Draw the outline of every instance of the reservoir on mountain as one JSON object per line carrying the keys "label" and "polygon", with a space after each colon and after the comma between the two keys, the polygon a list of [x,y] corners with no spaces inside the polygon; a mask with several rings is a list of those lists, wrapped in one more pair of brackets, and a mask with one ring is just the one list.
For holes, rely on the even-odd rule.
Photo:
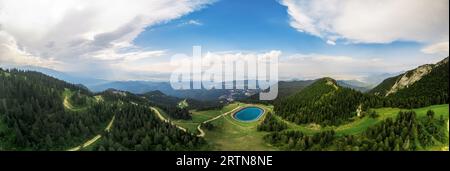
{"label": "reservoir on mountain", "polygon": [[250,122],[258,120],[263,114],[264,113],[263,109],[262,109],[258,107],[247,107],[243,109],[242,109],[234,114],[234,118],[237,120],[245,122]]}

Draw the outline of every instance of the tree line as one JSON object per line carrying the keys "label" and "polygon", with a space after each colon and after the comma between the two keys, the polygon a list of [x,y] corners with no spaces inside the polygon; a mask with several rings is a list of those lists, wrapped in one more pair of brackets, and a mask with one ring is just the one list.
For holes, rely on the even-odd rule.
{"label": "tree line", "polygon": [[104,138],[92,149],[100,151],[179,151],[194,150],[199,148],[205,143],[204,139],[198,137],[190,133],[182,131],[171,124],[162,121],[156,117],[156,114],[151,111],[148,106],[136,105],[124,103],[116,113],[116,116],[114,124],[110,132],[104,134]]}
{"label": "tree line", "polygon": [[93,105],[86,109],[81,111],[76,111],[66,110],[63,105],[63,99],[62,94],[67,89],[86,95],[92,94],[84,88],[61,81],[36,72],[13,70],[7,70],[0,74],[0,126],[4,127],[0,132],[0,149],[9,150],[62,150],[79,144],[101,130],[99,126],[111,119],[112,115],[112,110],[117,107],[110,104],[100,103]]}
{"label": "tree line", "polygon": [[334,83],[335,87],[329,83],[335,80],[326,79],[322,79],[315,82],[315,83],[298,93],[276,102],[275,101],[274,110],[276,114],[287,120],[298,124],[315,123],[323,125],[339,125],[348,121],[348,119],[356,115],[356,111],[359,106],[365,100],[366,96],[360,92],[347,88],[339,87]]}
{"label": "tree line", "polygon": [[257,130],[260,131],[272,132],[273,131],[280,131],[284,130],[288,128],[287,124],[282,121],[278,120],[272,113],[273,112],[269,112],[265,117],[262,123],[257,126]]}
{"label": "tree line", "polygon": [[[147,99],[130,93],[110,89],[96,95],[81,86],[70,84],[37,72],[13,70],[0,70],[0,150],[65,150],[79,145],[100,133],[105,136],[91,149],[98,150],[191,150],[200,148],[205,143],[203,139],[182,131],[172,125],[159,120],[149,108],[151,104]],[[73,94],[68,99],[72,105],[83,108],[74,110],[65,108],[63,104],[64,98],[63,93],[69,91]],[[111,132],[106,133],[104,129],[114,116],[116,116]],[[94,103],[94,95],[103,97]]]}
{"label": "tree line", "polygon": [[283,150],[294,151],[318,151],[327,150],[328,146],[332,145],[333,141],[335,138],[335,134],[334,130],[321,132],[312,135],[308,135],[300,131],[296,131],[292,130],[293,131],[274,132],[265,136],[264,139],[269,143],[282,148]]}
{"label": "tree line", "polygon": [[291,131],[273,132],[263,137],[267,142],[286,150],[314,150],[312,151],[325,150],[354,151],[411,151],[421,149],[425,149],[438,143],[443,143],[448,142],[448,134],[446,131],[446,121],[442,116],[436,119],[433,111],[428,111],[426,117],[418,119],[415,112],[411,111],[403,111],[398,114],[395,120],[389,118],[374,126],[370,127],[362,133],[357,135],[350,135],[336,136],[334,131],[325,131],[311,135],[308,135],[300,131]]}

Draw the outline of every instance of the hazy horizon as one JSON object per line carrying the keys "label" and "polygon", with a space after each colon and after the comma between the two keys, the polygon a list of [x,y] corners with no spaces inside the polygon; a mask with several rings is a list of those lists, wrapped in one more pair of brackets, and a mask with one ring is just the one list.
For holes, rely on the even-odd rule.
{"label": "hazy horizon", "polygon": [[403,72],[424,64],[436,63],[449,55],[449,5],[447,0],[392,1],[388,0],[359,3],[353,0],[341,1],[268,0],[260,1],[194,0],[176,3],[171,0],[143,1],[96,1],[62,0],[41,2],[31,1],[0,0],[0,66],[33,66],[47,68],[83,77],[116,81],[142,80],[147,81],[165,81],[176,68],[170,62],[172,55],[181,54],[192,55],[192,46],[199,45],[203,47],[203,56],[214,55],[224,58],[268,54],[277,54],[279,58],[279,80],[304,80],[330,77],[340,80],[362,80],[373,75]]}

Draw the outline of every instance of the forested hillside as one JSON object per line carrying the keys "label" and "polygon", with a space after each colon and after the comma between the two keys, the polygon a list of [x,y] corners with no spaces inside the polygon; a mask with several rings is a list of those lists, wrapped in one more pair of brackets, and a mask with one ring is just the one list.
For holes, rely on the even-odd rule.
{"label": "forested hillside", "polygon": [[151,91],[153,92],[148,92],[142,95],[144,97],[152,103],[159,106],[172,106],[170,107],[178,106],[180,102],[184,101],[188,103],[187,104],[186,108],[190,110],[207,110],[218,109],[222,108],[224,104],[217,100],[206,101],[202,101],[188,98],[187,99],[170,96],[165,94],[160,91]]}
{"label": "forested hillside", "polygon": [[370,93],[381,97],[387,96],[384,99],[384,106],[388,106],[404,108],[414,108],[427,106],[437,104],[443,104],[448,103],[449,77],[449,68],[448,57],[438,63],[433,65],[425,65],[413,70],[407,72],[401,75],[387,79],[377,87],[370,91]]}
{"label": "forested hillside", "polygon": [[105,137],[94,148],[94,150],[105,151],[174,151],[172,150],[180,151],[193,150],[198,149],[201,145],[206,144],[204,140],[194,135],[180,130],[173,125],[165,122],[161,122],[151,110],[146,106],[131,104],[124,104],[119,111],[116,112],[115,124],[112,126],[111,132],[105,133]]}
{"label": "forested hillside", "polygon": [[338,86],[335,80],[328,78],[324,78],[319,80],[295,94],[279,101],[275,103],[275,113],[285,119],[299,124],[310,123],[314,123],[328,125],[336,125],[341,124],[350,118],[356,116],[357,108],[361,105],[365,98],[363,94],[355,90]]}
{"label": "forested hillside", "polygon": [[[99,134],[106,136],[100,145],[94,145],[99,150],[173,150],[190,149],[197,148],[203,144],[203,140],[198,138],[156,118],[154,113],[150,111],[150,103],[147,99],[123,91],[110,90],[94,95],[86,89],[80,86],[70,84],[36,72],[12,70],[8,71],[0,70],[0,150],[65,150],[79,145]],[[105,131],[105,126],[109,123],[113,124],[110,131]],[[147,137],[153,138],[150,142]]]}
{"label": "forested hillside", "polygon": [[403,108],[414,108],[427,106],[437,104],[444,104],[449,103],[448,99],[449,85],[449,68],[448,57],[445,60],[438,64],[434,66],[430,73],[421,78],[420,80],[409,86],[407,88],[401,89],[391,95],[387,96],[388,103],[392,106]]}
{"label": "forested hillside", "polygon": [[[174,119],[183,119],[187,120],[192,118],[188,110],[196,110],[200,111],[205,110],[221,109],[224,104],[220,102],[215,100],[211,101],[201,101],[193,99],[183,99],[176,97],[166,95],[160,91],[154,91],[148,92],[141,96],[150,102],[152,106],[158,107],[162,109],[167,113]],[[183,103],[183,105],[179,104]]]}
{"label": "forested hillside", "polygon": [[76,145],[100,130],[99,126],[104,123],[112,117],[112,111],[117,107],[111,104],[96,103],[81,111],[71,110],[66,109],[63,104],[64,99],[63,92],[67,90],[90,96],[91,94],[85,89],[79,87],[47,76],[36,72],[24,72],[15,70],[3,71],[0,75],[0,141],[0,149],[29,150],[39,150],[64,149],[70,146]]}
{"label": "forested hillside", "polygon": [[255,94],[243,99],[239,99],[239,101],[243,102],[252,103],[258,103],[271,104],[278,100],[280,100],[291,95],[296,93],[302,90],[306,87],[310,85],[316,81],[314,80],[306,80],[302,81],[282,81],[278,82],[278,95],[276,99],[272,101],[263,101],[259,100],[260,96],[259,92]]}
{"label": "forested hillside", "polygon": [[393,85],[394,85],[400,76],[394,76],[396,77],[391,77],[386,79],[381,83],[368,92],[368,93],[373,94],[379,96],[385,96]]}
{"label": "forested hillside", "polygon": [[296,151],[325,151],[329,150],[350,151],[407,151],[422,150],[434,145],[448,142],[448,133],[446,129],[446,121],[442,118],[434,118],[434,111],[428,111],[426,118],[418,118],[415,112],[409,111],[405,112],[400,112],[395,119],[389,118],[374,126],[369,128],[359,135],[351,135],[337,136],[334,130],[325,131],[311,135],[305,133],[300,131],[294,130],[279,132],[272,132],[263,138],[269,143],[279,147],[285,150]]}

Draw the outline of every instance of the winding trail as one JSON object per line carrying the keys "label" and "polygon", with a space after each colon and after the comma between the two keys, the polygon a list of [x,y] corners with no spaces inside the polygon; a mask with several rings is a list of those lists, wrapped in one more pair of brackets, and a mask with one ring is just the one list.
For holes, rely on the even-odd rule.
{"label": "winding trail", "polygon": [[171,122],[169,121],[171,120],[166,119],[159,111],[159,110],[153,107],[150,107],[151,110],[157,114],[158,118],[164,122],[171,124],[175,126],[179,129],[185,132],[187,132],[187,129],[184,128]]}
{"label": "winding trail", "polygon": [[196,136],[200,137],[204,137],[205,136],[205,132],[201,129],[201,125],[204,124],[211,122],[227,115],[236,111],[237,110],[241,109],[242,107],[243,106],[239,106],[234,109],[230,111],[217,116],[213,118],[203,122],[201,123],[203,124],[199,124],[197,128],[197,129],[200,133]]}
{"label": "winding trail", "polygon": [[[220,118],[236,111],[242,108],[242,106],[239,106],[234,109],[225,113],[219,115],[215,117],[210,119],[203,122],[197,126],[197,131],[198,129],[199,133],[197,136],[198,137],[204,137],[205,135],[205,134],[204,130],[201,129],[201,125],[207,123],[211,122]],[[185,132],[188,132],[186,128],[182,127],[171,122],[170,121],[170,120],[164,117],[159,111],[159,110],[153,107],[150,107],[152,111],[154,111],[160,119],[161,120],[167,123],[169,123],[175,126],[179,129]]]}
{"label": "winding trail", "polygon": [[110,132],[111,129],[115,119],[115,114],[105,129],[106,132]]}
{"label": "winding trail", "polygon": [[[102,138],[102,136],[101,134],[97,134],[97,135],[93,137],[94,138],[88,140],[84,143],[76,147],[71,148],[66,151],[78,151],[91,145],[98,141],[98,140]],[[63,103],[66,108],[70,110],[75,110],[74,108],[68,100],[68,96],[65,96],[64,99]],[[111,131],[113,124],[115,120],[115,115],[114,115],[111,120],[105,128],[104,131],[109,132]],[[96,97],[95,98],[97,102],[98,102],[103,100],[104,99],[100,96]]]}
{"label": "winding trail", "polygon": [[64,107],[66,107],[68,109],[73,111],[74,110],[75,110],[71,103],[68,101],[68,96],[65,96],[63,102]]}
{"label": "winding trail", "polygon": [[[91,139],[87,141],[81,145],[78,146],[73,148],[68,149],[67,151],[78,151],[91,145],[98,141],[102,136],[103,135],[99,134],[97,135]],[[113,117],[105,129],[106,132],[110,132],[111,129],[115,119],[115,116],[113,116]]]}

